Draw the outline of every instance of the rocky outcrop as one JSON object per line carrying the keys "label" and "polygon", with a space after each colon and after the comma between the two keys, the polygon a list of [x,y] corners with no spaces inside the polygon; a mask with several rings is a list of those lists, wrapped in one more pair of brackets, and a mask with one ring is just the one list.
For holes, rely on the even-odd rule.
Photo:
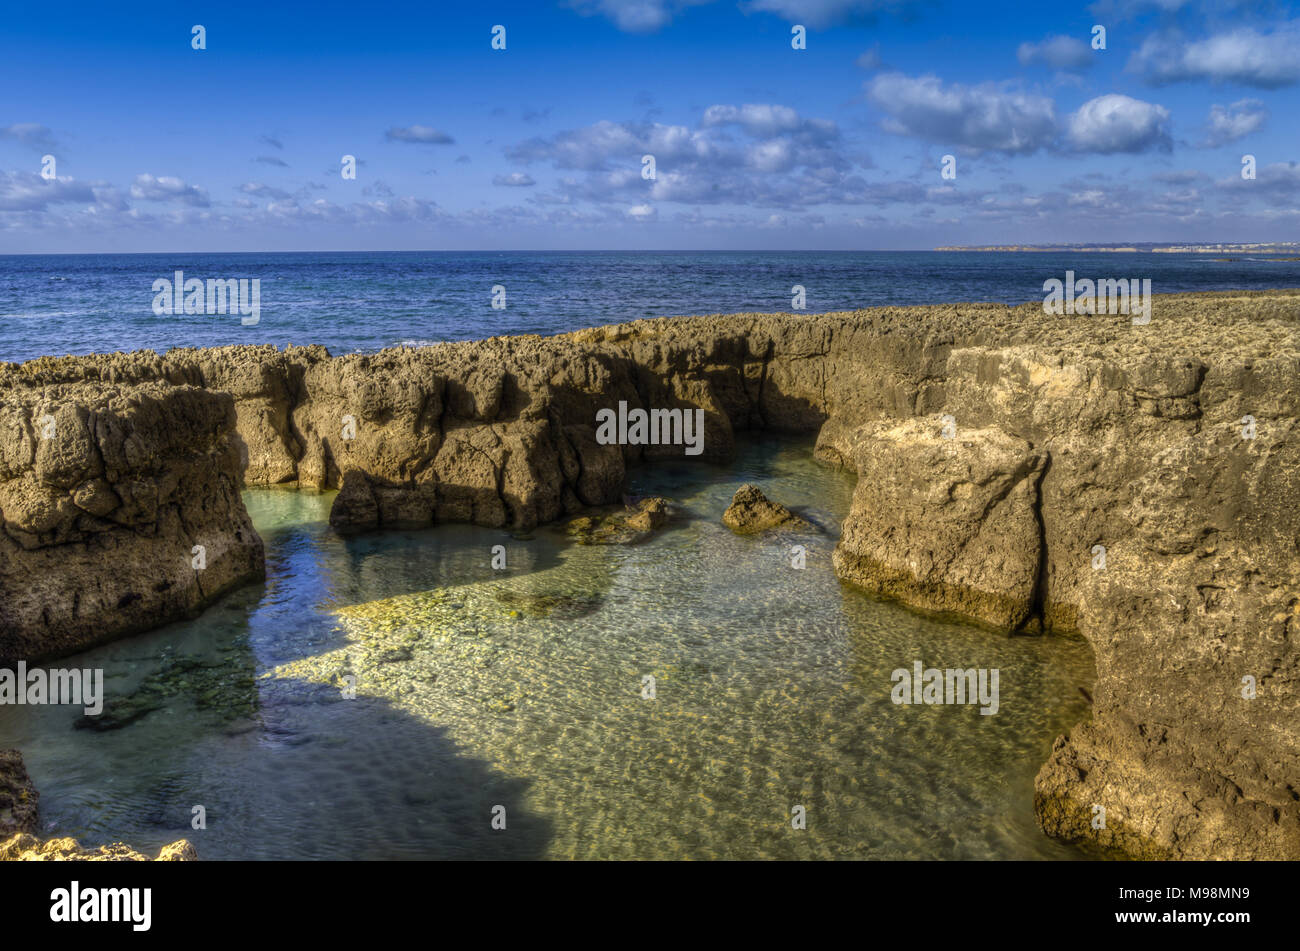
{"label": "rocky outcrop", "polygon": [[236,418],[234,400],[229,394],[155,381],[132,384],[81,382],[0,387],[0,666],[74,652],[105,640],[195,613],[231,587],[264,575],[263,548],[239,497],[240,461],[231,439]]}
{"label": "rocky outcrop", "polygon": [[930,417],[897,422],[889,421],[865,425],[853,435],[854,468],[867,475],[856,486],[851,514],[834,555],[835,570],[845,580],[927,611],[961,616],[1008,630],[1019,630],[1034,618],[1043,554],[1038,489],[1047,458],[1026,441],[995,428],[960,430],[948,419]]}
{"label": "rocky outcrop", "polygon": [[182,839],[163,847],[157,857],[152,858],[121,843],[89,848],[82,847],[75,839],[66,837],[51,839],[44,842],[29,834],[20,834],[0,843],[0,861],[138,861],[195,861],[198,857],[194,846],[187,840]]}
{"label": "rocky outcrop", "polygon": [[[467,521],[522,530],[618,501],[628,466],[686,454],[673,442],[606,446],[597,438],[596,412],[616,406],[702,412],[705,460],[727,459],[737,430],[817,432],[819,458],[857,471],[860,483],[834,559],[845,580],[919,608],[961,615],[1010,630],[1078,631],[1094,648],[1098,673],[1093,719],[1059,742],[1037,783],[1037,810],[1047,831],[1142,855],[1300,857],[1300,731],[1296,698],[1300,491],[1293,437],[1300,413],[1300,292],[1156,296],[1150,324],[1138,326],[1125,316],[1046,317],[1040,306],[963,305],[819,315],[737,315],[640,321],[549,338],[517,337],[332,358],[320,348],[246,347],[43,360],[0,370],[2,543],[23,556],[0,561],[0,643],[24,652],[83,643],[68,617],[110,618],[146,597],[135,580],[119,586],[112,558],[76,559],[116,514],[170,567],[179,536],[159,514],[149,535],[149,492],[136,496],[133,469],[102,476],[88,445],[117,430],[97,420],[131,416],[130,400],[168,407],[180,417],[233,414],[234,434],[224,442],[215,422],[203,450],[177,433],[178,446],[119,456],[151,472],[204,473],[224,485],[232,469],[196,460],[235,457],[248,483],[342,488],[330,521],[341,530]],[[54,391],[83,393],[70,411],[88,435],[38,459],[33,426]],[[173,604],[162,591],[137,610],[139,624],[167,618]],[[157,478],[158,495],[183,504],[172,481]],[[230,493],[227,524],[241,526],[237,495]],[[1106,829],[1093,829],[1096,805],[1106,808]],[[89,578],[86,595],[69,578]]]}
{"label": "rocky outcrop", "polygon": [[738,534],[755,534],[776,528],[795,529],[805,529],[809,527],[808,523],[781,504],[769,501],[759,488],[752,484],[744,484],[737,490],[722,517],[723,524]]}
{"label": "rocky outcrop", "polygon": [[39,796],[26,771],[21,755],[17,749],[0,750],[0,841],[20,833],[29,833],[35,830]]}

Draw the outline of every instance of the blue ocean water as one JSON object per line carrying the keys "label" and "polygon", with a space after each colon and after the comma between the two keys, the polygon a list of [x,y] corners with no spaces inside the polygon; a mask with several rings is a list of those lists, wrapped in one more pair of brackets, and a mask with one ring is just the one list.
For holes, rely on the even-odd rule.
{"label": "blue ocean water", "polygon": [[[1154,293],[1300,287],[1300,262],[1199,254],[1006,252],[351,252],[0,256],[0,361],[20,361],[40,356],[243,343],[324,344],[333,354],[517,333],[553,333],[639,318],[688,314],[790,311],[793,285],[806,288],[806,310],[813,313],[872,306],[977,301],[1019,303],[1042,298],[1042,282],[1072,269],[1082,278],[1151,278]],[[181,270],[186,278],[261,280],[260,316],[255,326],[244,326],[238,314],[155,316],[153,282]],[[505,309],[492,308],[492,287],[505,287]]]}

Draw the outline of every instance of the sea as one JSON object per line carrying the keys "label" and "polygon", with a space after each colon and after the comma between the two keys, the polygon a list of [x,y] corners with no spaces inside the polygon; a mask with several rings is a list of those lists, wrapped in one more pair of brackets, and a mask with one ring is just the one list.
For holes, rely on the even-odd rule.
{"label": "sea", "polygon": [[[0,361],[19,362],[40,356],[245,343],[285,345],[323,344],[334,354],[524,333],[549,334],[641,318],[696,314],[792,311],[801,288],[804,310],[814,313],[878,306],[975,302],[1021,303],[1044,299],[1043,282],[1073,270],[1079,278],[1151,279],[1153,293],[1300,287],[1300,262],[1261,256],[1185,253],[955,252],[556,252],[425,252],[18,255],[0,256]],[[219,314],[155,313],[155,281],[175,282],[178,270],[185,280],[259,280],[259,312],[253,324],[231,309]]]}

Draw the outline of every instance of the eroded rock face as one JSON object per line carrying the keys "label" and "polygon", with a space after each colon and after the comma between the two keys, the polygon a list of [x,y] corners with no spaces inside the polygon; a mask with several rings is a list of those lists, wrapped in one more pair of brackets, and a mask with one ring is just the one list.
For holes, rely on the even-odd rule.
{"label": "eroded rock face", "polygon": [[834,555],[835,570],[842,578],[869,590],[932,612],[957,615],[1008,630],[1020,630],[1034,615],[1042,562],[1039,486],[1047,458],[1024,441],[994,428],[961,430],[937,417],[865,425],[854,433],[852,453],[859,478],[851,512]]}
{"label": "eroded rock face", "polygon": [[195,613],[231,587],[264,575],[263,548],[239,497],[240,465],[231,437],[235,421],[234,400],[227,394],[155,381],[130,385],[91,382],[0,388],[0,646],[0,666],[71,653],[111,638]]}
{"label": "eroded rock face", "polygon": [[[524,529],[618,501],[627,466],[683,454],[683,447],[600,445],[595,413],[613,407],[700,409],[705,421],[704,459],[726,460],[737,430],[819,432],[818,458],[858,471],[859,485],[835,558],[844,577],[922,608],[960,613],[998,626],[1080,632],[1094,648],[1098,672],[1094,718],[1059,743],[1038,781],[1036,802],[1045,829],[1143,855],[1300,857],[1296,616],[1300,494],[1293,443],[1300,410],[1300,292],[1156,296],[1151,324],[1135,327],[1126,316],[1046,317],[1039,306],[958,305],[819,315],[735,315],[640,321],[549,338],[519,337],[332,358],[321,348],[244,347],[42,360],[0,368],[0,511],[5,519],[0,562],[0,629],[24,651],[81,644],[89,635],[70,620],[84,615],[156,624],[193,599],[159,592],[133,610],[140,583],[119,584],[115,558],[173,564],[185,526],[208,517],[240,531],[237,497],[180,520],[186,492],[162,473],[229,481],[231,468],[198,462],[223,450],[168,443],[107,458],[100,443],[136,411],[112,403],[148,397],[180,421],[217,411],[193,396],[204,389],[234,415],[233,451],[248,483],[342,487],[331,521],[341,530],[462,521]],[[41,447],[31,433],[46,407],[67,430],[66,442]],[[39,402],[62,387],[117,393],[116,398]],[[1093,804],[1108,808],[1108,834],[1090,828]],[[1241,697],[1245,676],[1255,678],[1254,700]]]}
{"label": "eroded rock face", "polygon": [[805,529],[810,527],[805,520],[796,515],[783,505],[768,500],[759,487],[752,484],[745,484],[736,491],[730,504],[723,514],[721,521],[736,534],[755,534],[776,528],[795,529]]}
{"label": "eroded rock face", "polygon": [[0,750],[0,841],[20,833],[29,833],[35,831],[39,796],[26,771],[21,755],[17,749]]}

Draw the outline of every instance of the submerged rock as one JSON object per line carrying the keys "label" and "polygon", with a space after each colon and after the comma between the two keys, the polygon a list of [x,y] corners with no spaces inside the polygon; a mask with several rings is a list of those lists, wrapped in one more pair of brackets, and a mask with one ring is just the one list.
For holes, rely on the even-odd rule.
{"label": "submerged rock", "polygon": [[736,491],[730,504],[722,516],[723,523],[734,532],[741,534],[754,534],[778,527],[788,529],[806,529],[811,527],[808,522],[793,513],[783,505],[768,500],[759,488],[752,484],[744,484]]}
{"label": "submerged rock", "polygon": [[642,541],[655,531],[665,526],[671,519],[671,501],[661,498],[646,498],[625,509],[584,516],[570,520],[565,527],[565,533],[581,544],[628,544]]}

